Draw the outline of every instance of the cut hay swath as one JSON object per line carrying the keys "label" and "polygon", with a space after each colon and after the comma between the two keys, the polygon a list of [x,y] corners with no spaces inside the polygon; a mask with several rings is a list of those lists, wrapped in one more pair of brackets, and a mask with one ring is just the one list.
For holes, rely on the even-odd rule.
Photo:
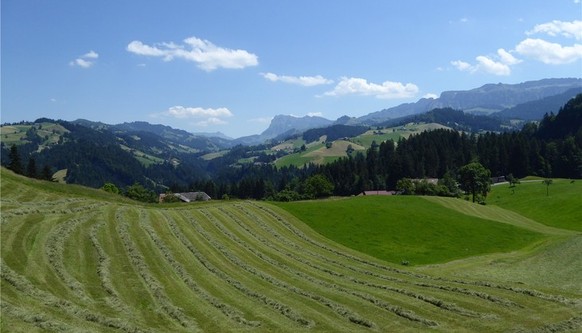
{"label": "cut hay swath", "polygon": [[280,209],[265,203],[255,202],[211,203],[170,208],[119,202],[88,190],[64,193],[55,186],[25,179],[2,171],[1,332],[59,331],[114,332],[307,332],[461,331],[556,330],[581,329],[581,301],[572,295],[541,291],[522,285],[420,273],[413,268],[400,268],[338,245],[326,239]]}

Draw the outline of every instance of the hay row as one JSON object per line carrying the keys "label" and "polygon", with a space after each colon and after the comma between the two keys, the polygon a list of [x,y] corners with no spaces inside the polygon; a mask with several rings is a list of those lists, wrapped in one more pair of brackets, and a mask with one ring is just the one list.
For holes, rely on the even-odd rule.
{"label": "hay row", "polygon": [[140,225],[146,232],[152,241],[160,251],[167,262],[171,266],[173,270],[188,287],[192,291],[201,298],[217,309],[221,311],[226,317],[235,322],[246,326],[257,327],[261,325],[261,322],[247,320],[242,313],[242,312],[223,302],[219,299],[213,296],[195,282],[192,278],[186,271],[182,264],[177,261],[163,241],[157,234],[150,223],[151,219],[146,216],[146,212],[142,210],[140,218],[141,223]]}
{"label": "hay row", "polygon": [[117,318],[110,318],[81,307],[67,300],[59,298],[50,293],[39,289],[31,283],[24,277],[14,271],[1,260],[0,263],[0,277],[6,282],[25,295],[29,296],[47,306],[57,309],[70,316],[89,322],[97,324],[106,328],[119,330],[124,332],[133,333],[149,332],[138,327],[130,325],[128,323]]}
{"label": "hay row", "polygon": [[[538,298],[544,300],[570,305],[574,305],[578,303],[562,296],[546,294],[535,290],[519,288],[503,285],[482,281],[473,282],[456,279],[449,279],[437,277],[400,270],[395,268],[370,261],[339,251],[314,241],[287,221],[270,209],[252,202],[248,202],[248,204],[259,209],[274,218],[290,231],[305,241],[335,254],[382,270],[417,278],[425,280],[429,280],[466,285],[471,285],[489,288],[505,290]],[[245,209],[239,206],[239,209]]]}
{"label": "hay row", "polygon": [[90,300],[83,285],[71,275],[68,273],[64,264],[64,257],[65,241],[76,228],[87,221],[91,216],[86,214],[83,218],[71,219],[65,222],[61,223],[52,230],[48,236],[45,246],[45,250],[48,260],[56,275],[66,286],[71,291],[74,296],[79,298],[84,301],[88,302]]}
{"label": "hay row", "polygon": [[532,330],[520,329],[516,330],[516,333],[555,333],[580,332],[582,329],[582,316],[578,316],[556,323],[548,324],[536,329]]}
{"label": "hay row", "polygon": [[[229,238],[262,260],[287,272],[291,272],[296,275],[312,283],[350,295],[363,299],[379,307],[406,319],[421,323],[427,326],[437,326],[437,322],[420,317],[412,311],[408,310],[392,305],[385,301],[364,293],[352,291],[343,287],[320,280],[302,272],[295,270],[290,267],[271,258],[256,250],[233,234],[227,230],[214,219],[213,224]],[[418,299],[437,306],[443,309],[462,314],[470,313],[470,311],[465,309],[460,308],[455,305],[426,296],[416,294],[412,292],[398,289],[386,286],[380,286],[347,277],[340,273],[331,270],[325,269],[326,272],[330,272],[333,277],[341,277],[348,281],[369,287],[374,287],[385,290],[391,291],[395,291],[404,295]],[[286,253],[269,243],[265,242],[264,244],[273,250],[287,256],[312,268],[319,270],[321,268],[316,265],[289,253]],[[237,223],[242,223],[239,219],[234,216],[230,216],[231,219],[236,220]]]}
{"label": "hay row", "polygon": [[146,285],[149,291],[165,314],[167,315],[180,325],[186,328],[193,329],[197,327],[196,323],[183,313],[182,309],[174,305],[166,294],[164,289],[157,279],[150,273],[150,270],[146,263],[145,259],[130,236],[128,224],[122,217],[119,210],[115,216],[117,227],[117,231],[121,239],[131,263],[134,268],[139,274]]}
{"label": "hay row", "polygon": [[[215,240],[215,239],[195,222],[191,220],[191,224],[204,239],[227,258],[231,262],[246,271],[279,288],[290,291],[301,296],[311,299],[331,309],[336,313],[354,323],[367,327],[375,327],[374,323],[364,318],[358,314],[342,305],[335,302],[323,296],[316,294],[310,292],[282,281],[247,264],[223,245]],[[213,218],[210,214],[203,210],[200,211],[209,219]]]}
{"label": "hay row", "polygon": [[97,253],[97,273],[101,281],[101,286],[107,294],[106,301],[112,308],[120,312],[132,313],[133,311],[122,301],[113,284],[111,278],[110,265],[110,261],[109,257],[99,242],[97,235],[98,230],[104,227],[107,224],[103,221],[92,226],[89,235],[90,241]]}
{"label": "hay row", "polygon": [[92,331],[74,328],[62,322],[50,317],[44,313],[34,313],[24,308],[18,307],[15,306],[5,300],[3,300],[0,304],[1,313],[4,321],[6,317],[12,317],[44,330],[58,332],[90,332]]}
{"label": "hay row", "polygon": [[168,220],[168,225],[175,237],[179,239],[182,244],[190,251],[198,261],[203,266],[211,273],[246,296],[256,300],[271,308],[296,323],[304,327],[314,327],[314,322],[305,318],[296,311],[287,305],[251,289],[222,271],[208,261],[185,236],[173,220]]}
{"label": "hay row", "polygon": [[44,216],[49,215],[67,215],[71,214],[78,213],[92,212],[106,205],[102,203],[96,203],[67,208],[60,208],[62,205],[50,203],[45,206],[47,209],[39,209],[39,205],[35,205],[31,207],[23,207],[18,209],[14,209],[7,212],[3,212],[4,217],[9,217],[22,216],[34,214],[39,214]]}
{"label": "hay row", "polygon": [[[314,253],[290,241],[271,228],[259,218],[255,216],[254,220],[261,228],[283,243],[309,255],[352,271],[384,280],[409,285],[415,285],[421,287],[444,290],[475,297],[506,306],[522,307],[521,306],[507,299],[490,295],[484,292],[469,290],[465,288],[451,287],[443,285],[436,285],[423,282],[413,282],[410,278],[406,280],[398,278],[392,277],[366,270],[357,268],[351,265],[347,265],[343,262],[337,261],[325,256]],[[478,314],[461,310],[455,305],[444,303],[442,301],[426,298],[424,300],[442,308],[444,306],[451,310],[471,316],[476,316]],[[237,217],[222,208],[221,211],[228,215],[231,219],[238,223],[241,227],[258,240],[266,245],[278,250],[278,248],[272,245],[263,238],[255,234],[245,226],[241,224]],[[420,275],[423,280],[429,279],[444,282],[450,282],[467,284],[469,282],[462,282],[458,280],[452,281],[439,278],[433,278],[428,276]],[[323,271],[335,276],[342,277],[342,274],[337,273],[327,269],[321,269]],[[247,209],[240,206],[236,207],[248,216]],[[394,292],[404,292],[401,289],[395,288]],[[411,297],[422,299],[417,294]],[[277,222],[283,222],[283,218],[279,218]],[[316,265],[311,265],[314,268],[319,269]]]}

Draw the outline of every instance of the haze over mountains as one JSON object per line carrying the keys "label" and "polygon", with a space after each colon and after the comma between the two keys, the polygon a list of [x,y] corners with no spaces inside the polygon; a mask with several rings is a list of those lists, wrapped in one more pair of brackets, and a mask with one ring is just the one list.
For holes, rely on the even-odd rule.
{"label": "haze over mountains", "polygon": [[376,125],[385,123],[390,120],[423,113],[439,108],[448,108],[481,115],[494,115],[500,118],[514,118],[524,120],[539,120],[547,110],[556,113],[563,104],[582,90],[582,78],[562,78],[558,79],[545,79],[514,84],[487,84],[481,87],[465,91],[444,91],[439,98],[433,99],[422,98],[415,103],[408,103],[382,110],[357,118],[344,116],[334,121],[320,117],[312,116],[297,117],[281,115],[275,117],[268,128],[262,134],[239,138],[235,142],[243,144],[258,144],[285,134],[291,134],[313,128],[329,126],[333,124],[356,125]]}
{"label": "haze over mountains", "polygon": [[379,123],[389,119],[426,112],[436,108],[442,108],[449,107],[467,112],[489,114],[505,110],[527,102],[533,101],[560,94],[572,89],[582,90],[582,78],[565,78],[561,79],[544,79],[536,81],[530,81],[517,84],[487,84],[481,87],[465,91],[444,91],[439,98],[433,99],[422,98],[415,103],[402,104],[398,106],[369,114],[358,119],[360,122],[370,124]]}
{"label": "haze over mountains", "polygon": [[[192,133],[165,125],[153,124],[141,121],[113,125],[81,119],[72,122],[96,130],[107,130],[118,134],[136,132],[151,133],[161,138],[201,151],[213,151],[240,145],[256,145],[271,141],[283,140],[288,137],[302,133],[307,130],[335,125],[368,126],[392,126],[407,122],[438,122],[442,119],[442,124],[454,128],[475,131],[498,131],[504,128],[506,131],[510,120],[528,121],[541,119],[545,113],[556,113],[569,99],[582,92],[582,78],[558,78],[524,82],[517,84],[488,84],[474,89],[463,91],[445,91],[437,98],[422,98],[414,103],[407,103],[374,112],[358,118],[346,115],[335,120],[331,120],[317,116],[298,117],[289,115],[278,115],[273,118],[268,128],[259,134],[233,139],[219,132],[213,133]],[[450,109],[464,112],[467,116],[460,122],[470,122],[459,126],[451,126],[462,115],[450,111],[428,112],[437,109]]]}

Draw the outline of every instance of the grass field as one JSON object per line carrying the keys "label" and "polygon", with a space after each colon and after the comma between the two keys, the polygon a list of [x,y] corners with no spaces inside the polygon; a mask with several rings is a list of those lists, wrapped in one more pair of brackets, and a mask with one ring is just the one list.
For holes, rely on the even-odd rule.
{"label": "grass field", "polygon": [[[581,295],[572,288],[534,288],[525,281],[504,282],[502,275],[491,278],[468,275],[481,262],[471,263],[475,257],[462,259],[463,277],[451,263],[422,267],[404,267],[392,264],[341,245],[324,237],[283,209],[263,202],[214,202],[190,204],[144,205],[101,191],[23,178],[1,169],[1,312],[0,331],[5,332],[295,332],[513,332],[526,331],[555,332],[582,329]],[[553,257],[568,247],[570,254],[580,250],[579,238],[569,235],[553,236],[543,234],[551,243],[551,248],[540,243],[527,259],[542,268],[547,267],[541,254]],[[513,229],[530,245],[540,233]],[[498,260],[511,258],[510,252],[492,255]],[[438,203],[426,201],[430,206],[446,208]],[[505,223],[499,223],[498,227],[515,227]],[[556,266],[570,262],[563,258]]]}
{"label": "grass field", "polygon": [[41,149],[42,148],[52,144],[56,144],[61,136],[69,131],[59,124],[47,123],[39,123],[41,124],[27,125],[20,125],[0,126],[0,134],[2,138],[2,142],[8,146],[29,143],[26,139],[26,132],[33,126],[37,129],[37,133],[42,139]]}
{"label": "grass field", "polygon": [[548,189],[542,180],[533,180],[525,181],[513,188],[509,188],[509,185],[494,186],[488,197],[487,201],[491,204],[515,211],[522,215],[533,219],[539,222],[547,225],[570,230],[582,231],[582,180],[553,179],[552,183]]}
{"label": "grass field", "polygon": [[485,219],[481,217],[471,216],[449,209],[437,203],[429,202],[421,197],[393,196],[364,196],[355,198],[332,200],[323,202],[315,201],[305,202],[275,203],[287,210],[321,234],[346,246],[390,262],[398,264],[405,260],[413,264],[424,264],[444,262],[454,259],[495,252],[504,252],[518,249],[542,239],[543,235],[513,226]]}

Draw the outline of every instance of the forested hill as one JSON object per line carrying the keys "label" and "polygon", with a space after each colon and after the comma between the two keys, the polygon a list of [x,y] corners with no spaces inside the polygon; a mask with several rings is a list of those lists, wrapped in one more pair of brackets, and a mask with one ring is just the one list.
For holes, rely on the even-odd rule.
{"label": "forested hill", "polygon": [[495,132],[508,130],[512,127],[510,123],[501,120],[497,118],[481,115],[466,113],[460,110],[455,110],[451,108],[443,108],[441,109],[435,109],[425,113],[396,119],[382,123],[380,126],[391,126],[400,125],[411,122],[437,123],[454,129],[459,131],[476,132],[490,131]]}
{"label": "forested hill", "polygon": [[315,141],[319,139],[320,137],[325,136],[327,141],[334,141],[341,138],[348,137],[355,137],[365,132],[370,128],[363,126],[354,126],[342,125],[338,124],[323,128],[319,128],[313,129],[308,130],[303,133],[303,138],[307,143]]}
{"label": "forested hill", "polygon": [[183,174],[193,174],[200,178],[206,177],[206,173],[197,154],[200,150],[146,131],[134,132],[112,130],[110,125],[94,123],[88,128],[86,122],[71,122],[42,118],[32,123],[11,124],[2,126],[2,163],[6,165],[11,162],[9,151],[12,145],[16,145],[23,166],[23,173],[33,174],[35,168],[39,174],[42,169],[44,174],[52,174],[59,170],[66,170],[65,180],[69,183],[74,183],[94,187],[101,187],[106,182],[111,182],[123,187],[139,182],[153,188],[165,184],[180,182]]}
{"label": "forested hill", "polygon": [[544,177],[582,178],[582,94],[579,94],[565,105],[557,115],[549,114],[537,125],[533,123],[527,124],[520,132],[490,133],[479,135],[470,135],[449,130],[438,130],[420,133],[405,140],[400,140],[397,145],[392,141],[387,141],[369,149],[366,154],[342,159],[329,164],[320,166],[316,172],[325,176],[335,184],[335,193],[339,195],[355,194],[367,189],[393,189],[400,178],[441,178],[447,174],[454,178],[459,169],[470,162],[477,160],[495,176],[505,176],[511,174],[517,178],[532,175]]}

